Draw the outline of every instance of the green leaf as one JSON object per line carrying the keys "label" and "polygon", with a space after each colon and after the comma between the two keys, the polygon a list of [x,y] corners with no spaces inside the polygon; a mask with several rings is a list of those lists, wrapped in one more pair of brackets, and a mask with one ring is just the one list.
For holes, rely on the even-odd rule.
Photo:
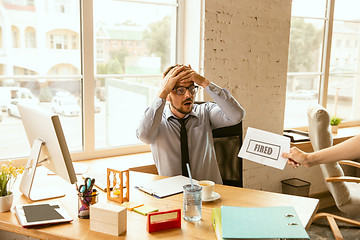
{"label": "green leaf", "polygon": [[331,118],[330,125],[332,126],[336,126],[340,124],[342,120],[341,118],[335,116]]}

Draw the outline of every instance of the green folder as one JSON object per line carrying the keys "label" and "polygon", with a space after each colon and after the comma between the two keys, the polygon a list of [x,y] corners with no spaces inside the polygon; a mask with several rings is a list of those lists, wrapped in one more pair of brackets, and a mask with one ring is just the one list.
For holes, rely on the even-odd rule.
{"label": "green folder", "polygon": [[310,239],[306,231],[302,225],[296,213],[295,209],[291,206],[269,207],[250,208],[244,207],[221,206],[221,217],[222,235],[222,239],[275,239],[279,238],[296,239]]}

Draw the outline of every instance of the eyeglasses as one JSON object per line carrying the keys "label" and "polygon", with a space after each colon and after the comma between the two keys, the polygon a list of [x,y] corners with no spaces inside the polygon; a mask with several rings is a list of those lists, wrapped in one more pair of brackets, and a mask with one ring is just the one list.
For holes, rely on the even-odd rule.
{"label": "eyeglasses", "polygon": [[195,86],[193,85],[189,87],[185,87],[181,86],[176,88],[173,88],[174,92],[175,90],[177,94],[180,95],[184,95],[186,92],[186,90],[190,90],[188,91],[192,94],[196,94],[198,90],[198,86]]}

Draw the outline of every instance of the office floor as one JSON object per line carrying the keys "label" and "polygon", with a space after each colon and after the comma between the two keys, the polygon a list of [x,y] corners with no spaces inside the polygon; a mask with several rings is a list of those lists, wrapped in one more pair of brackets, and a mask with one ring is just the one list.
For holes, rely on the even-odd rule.
{"label": "office floor", "polygon": [[[308,230],[308,234],[309,234],[311,240],[330,240],[335,239],[331,231],[331,230],[327,221],[323,219],[319,219],[312,224]],[[342,234],[344,238],[344,240],[360,240],[360,228],[348,227],[351,226],[340,222],[337,222],[337,223]],[[319,212],[326,212],[341,216],[351,218],[349,219],[360,221],[360,216],[354,217],[350,217],[344,214],[337,209],[336,206],[332,206],[334,207],[331,207],[319,210]]]}

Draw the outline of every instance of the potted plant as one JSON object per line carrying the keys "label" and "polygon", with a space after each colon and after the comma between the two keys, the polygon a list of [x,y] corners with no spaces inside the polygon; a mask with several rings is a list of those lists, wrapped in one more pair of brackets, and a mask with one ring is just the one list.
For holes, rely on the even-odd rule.
{"label": "potted plant", "polygon": [[333,118],[332,116],[330,123],[332,132],[335,133],[337,133],[338,129],[338,125],[341,123],[342,119],[338,117],[334,116]]}
{"label": "potted plant", "polygon": [[19,167],[13,167],[11,161],[9,163],[5,164],[2,165],[0,173],[0,212],[5,212],[10,210],[13,200],[13,194],[11,190],[18,175],[22,173],[24,169],[25,168],[21,166]]}

